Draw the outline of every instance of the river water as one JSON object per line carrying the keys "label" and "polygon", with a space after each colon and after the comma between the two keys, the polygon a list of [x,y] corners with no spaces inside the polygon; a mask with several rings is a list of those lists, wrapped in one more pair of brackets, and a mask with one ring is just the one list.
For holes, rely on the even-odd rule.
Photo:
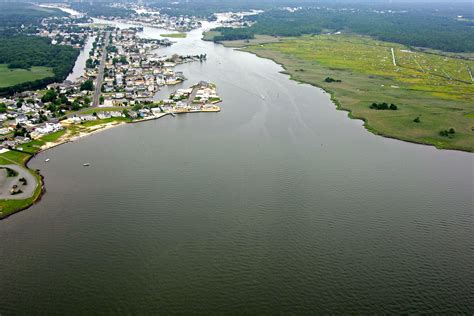
{"label": "river water", "polygon": [[84,46],[81,50],[77,58],[76,62],[72,71],[68,76],[66,80],[72,81],[77,81],[80,77],[84,75],[85,71],[86,62],[89,57],[89,54],[93,46],[94,38],[95,37],[91,36],[89,38],[88,37]]}
{"label": "river water", "polygon": [[[163,54],[176,52],[187,54],[208,53],[208,62],[180,65],[188,79],[182,87],[204,80],[216,83],[223,100],[221,113],[188,114],[137,124],[124,125],[47,151],[31,161],[30,167],[40,169],[45,178],[47,192],[39,204],[0,222],[0,314],[27,313],[96,313],[148,314],[153,313],[330,313],[474,313],[474,280],[473,155],[402,142],[373,135],[364,129],[361,122],[347,118],[347,113],[335,109],[328,94],[317,88],[291,81],[274,62],[200,40],[201,30],[196,30],[173,46],[162,50]],[[164,31],[145,28],[143,36],[155,37]]]}

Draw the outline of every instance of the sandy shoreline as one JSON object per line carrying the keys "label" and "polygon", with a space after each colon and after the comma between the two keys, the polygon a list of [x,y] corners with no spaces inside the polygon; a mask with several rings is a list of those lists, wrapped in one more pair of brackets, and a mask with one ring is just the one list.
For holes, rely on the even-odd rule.
{"label": "sandy shoreline", "polygon": [[[155,116],[137,120],[129,121],[114,121],[87,127],[80,124],[68,124],[64,126],[66,130],[65,134],[60,137],[55,141],[45,143],[39,150],[39,151],[31,155],[23,165],[29,172],[35,172],[34,170],[28,167],[28,163],[39,154],[55,147],[71,142],[73,142],[85,137],[120,126],[127,124],[134,124],[158,119],[170,115],[174,116],[179,114],[198,113],[220,112],[220,106],[214,109],[210,109],[194,111],[190,111],[170,113],[170,112],[160,114]],[[45,191],[45,187],[44,180],[41,174],[39,174],[40,179],[36,180],[36,185],[41,187],[41,191],[31,204],[22,207],[14,211],[9,213],[5,216],[0,216],[0,220],[8,217],[13,214],[29,208],[40,200]],[[74,128],[80,129],[73,132]],[[10,199],[5,200],[9,201]]]}

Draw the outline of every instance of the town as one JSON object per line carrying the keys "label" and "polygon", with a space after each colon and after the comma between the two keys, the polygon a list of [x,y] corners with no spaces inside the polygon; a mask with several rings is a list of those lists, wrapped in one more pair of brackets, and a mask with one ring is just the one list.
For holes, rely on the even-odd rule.
{"label": "town", "polygon": [[[0,151],[4,152],[12,149],[26,152],[31,154],[51,146],[51,141],[56,144],[71,140],[80,129],[82,135],[95,131],[111,123],[136,122],[158,118],[168,115],[196,112],[219,112],[221,99],[214,84],[202,81],[185,88],[181,87],[182,83],[187,80],[183,72],[174,69],[180,64],[206,61],[207,54],[191,55],[160,55],[160,49],[174,45],[169,39],[146,39],[139,36],[142,27],[133,27],[122,29],[109,26],[90,24],[91,20],[82,16],[65,17],[44,19],[38,32],[39,36],[48,37],[54,45],[68,45],[84,49],[88,41],[92,42],[82,74],[75,80],[66,80],[49,84],[44,90],[24,91],[0,98]],[[162,86],[180,86],[166,99],[160,100],[155,97]],[[48,139],[48,146],[44,146],[44,139]],[[183,31],[189,29],[185,27],[178,30]],[[94,125],[91,129],[83,128]],[[167,25],[172,29],[178,28]]]}

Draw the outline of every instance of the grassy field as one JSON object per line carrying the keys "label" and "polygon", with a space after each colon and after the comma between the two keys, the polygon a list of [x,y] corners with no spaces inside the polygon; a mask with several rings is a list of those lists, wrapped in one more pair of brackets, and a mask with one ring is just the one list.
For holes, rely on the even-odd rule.
{"label": "grassy field", "polygon": [[0,219],[8,216],[18,211],[26,208],[33,204],[36,200],[40,197],[42,189],[42,184],[40,175],[34,171],[28,169],[25,165],[26,161],[32,156],[25,153],[14,151],[8,151],[8,152],[0,154],[0,165],[9,164],[16,164],[20,165],[24,167],[36,178],[38,185],[36,188],[34,195],[30,198],[22,200],[0,200]]}
{"label": "grassy field", "polygon": [[[352,117],[365,120],[367,129],[377,134],[413,142],[433,145],[439,148],[474,151],[474,80],[468,72],[474,70],[474,61],[458,58],[414,51],[403,45],[378,41],[365,37],[353,35],[321,35],[290,38],[281,38],[272,44],[267,41],[257,42],[240,41],[224,42],[226,46],[240,47],[259,56],[272,59],[283,66],[292,79],[321,87],[332,94],[333,99],[339,108],[350,111]],[[374,102],[396,103],[398,111],[373,110],[368,107]],[[453,127],[457,132],[449,137],[441,136],[439,132]],[[324,82],[327,77],[341,80],[341,82]],[[394,65],[392,57],[392,47],[395,55],[396,65]],[[419,122],[413,122],[419,116]]]}
{"label": "grassy field", "polygon": [[187,34],[185,33],[173,33],[169,34],[160,34],[161,37],[174,38],[186,38],[187,36]]}
{"label": "grassy field", "polygon": [[0,64],[0,88],[12,86],[21,83],[49,77],[54,76],[52,68],[46,67],[33,67],[29,70],[21,69],[9,69],[6,64]]}
{"label": "grassy field", "polygon": [[34,154],[40,150],[42,146],[49,142],[53,142],[57,140],[66,133],[65,129],[59,131],[42,137],[38,139],[32,141],[28,143],[22,145],[23,151]]}

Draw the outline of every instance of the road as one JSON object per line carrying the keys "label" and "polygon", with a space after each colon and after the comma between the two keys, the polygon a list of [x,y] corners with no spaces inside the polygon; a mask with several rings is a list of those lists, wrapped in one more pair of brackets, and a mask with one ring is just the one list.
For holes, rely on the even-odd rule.
{"label": "road", "polygon": [[[13,200],[17,200],[29,198],[33,196],[38,183],[37,179],[27,170],[23,167],[18,165],[11,160],[12,164],[6,165],[2,165],[2,168],[9,168],[16,171],[18,175],[14,177],[7,177],[5,170],[0,170],[0,199]],[[11,188],[12,190],[13,185],[17,185],[23,192],[15,195],[10,194]],[[27,185],[22,185],[19,180],[21,178],[25,178],[27,182]],[[8,161],[10,159],[4,158]],[[1,212],[1,206],[0,209]]]}
{"label": "road", "polygon": [[394,50],[395,49],[391,48],[392,59],[394,67],[395,66],[397,66],[395,55]]}
{"label": "road", "polygon": [[92,107],[98,107],[99,105],[99,101],[104,74],[105,65],[106,61],[107,53],[107,47],[109,44],[110,31],[108,31],[105,35],[104,45],[102,49],[102,54],[100,63],[97,77],[95,85],[95,89],[93,98]]}

